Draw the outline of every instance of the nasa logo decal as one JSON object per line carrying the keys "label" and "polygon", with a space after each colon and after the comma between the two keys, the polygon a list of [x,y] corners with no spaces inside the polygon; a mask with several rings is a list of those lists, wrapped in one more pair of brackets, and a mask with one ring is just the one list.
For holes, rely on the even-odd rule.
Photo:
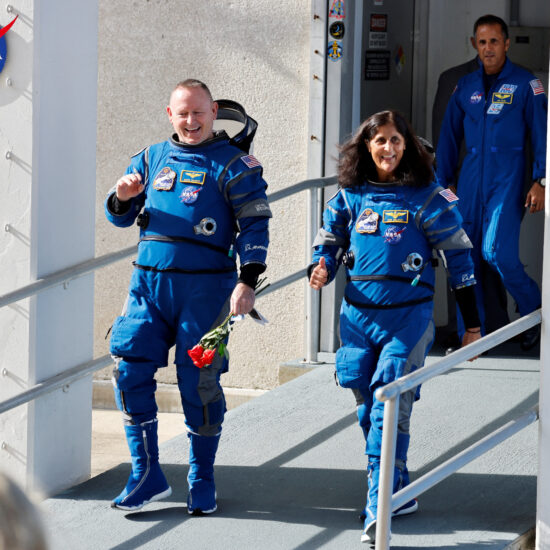
{"label": "nasa logo decal", "polygon": [[0,72],[2,72],[6,61],[7,53],[7,45],[5,37],[6,34],[14,24],[18,17],[18,14],[9,24],[4,27],[0,27]]}

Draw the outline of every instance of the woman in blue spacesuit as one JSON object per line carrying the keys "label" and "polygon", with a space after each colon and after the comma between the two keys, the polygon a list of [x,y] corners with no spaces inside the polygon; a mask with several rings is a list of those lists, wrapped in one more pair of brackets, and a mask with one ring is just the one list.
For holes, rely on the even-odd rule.
{"label": "woman in blue spacesuit", "polygon": [[[444,251],[451,283],[467,327],[462,344],[466,345],[480,338],[479,318],[475,304],[473,266],[469,251],[472,246],[462,227],[456,196],[433,182],[433,160],[400,114],[393,111],[383,111],[368,118],[341,148],[338,180],[340,189],[328,202],[321,227],[314,242],[313,262],[309,270],[311,287],[318,290],[334,278],[340,263],[346,266],[347,281],[340,317],[341,346],[336,355],[336,368],[339,385],[352,390],[356,398],[358,419],[366,440],[366,453],[368,457],[368,491],[362,542],[373,541],[375,537],[383,416],[383,405],[374,398],[376,388],[422,367],[434,337],[433,306],[434,283],[433,250]],[[401,395],[394,476],[394,493],[409,483],[406,464],[409,441],[409,424],[415,392]],[[399,515],[413,513],[419,506],[414,499],[393,513]]]}

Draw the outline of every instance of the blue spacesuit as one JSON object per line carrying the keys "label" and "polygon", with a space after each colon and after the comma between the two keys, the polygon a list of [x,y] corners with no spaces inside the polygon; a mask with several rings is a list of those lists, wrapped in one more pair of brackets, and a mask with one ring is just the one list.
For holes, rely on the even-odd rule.
{"label": "blue spacesuit", "polygon": [[[134,156],[126,173],[139,173],[145,186],[141,194],[125,203],[117,204],[115,189],[111,190],[105,202],[106,217],[116,226],[129,227],[136,219],[141,228],[137,258],[124,311],[113,325],[110,350],[116,362],[114,374],[116,404],[124,414],[126,432],[132,454],[133,470],[126,488],[112,505],[124,509],[138,509],[146,503],[166,495],[170,489],[159,467],[156,433],[155,371],[167,364],[169,349],[176,344],[175,359],[179,389],[190,439],[189,512],[199,509],[205,514],[216,509],[213,464],[226,408],[219,377],[227,368],[227,360],[217,354],[211,366],[200,369],[193,365],[187,351],[197,344],[203,335],[221,322],[229,313],[229,299],[237,281],[236,256],[240,260],[241,276],[246,267],[255,264],[257,273],[264,271],[268,242],[268,220],[271,214],[266,197],[261,165],[255,158],[231,144],[224,131],[197,145],[191,145],[172,139],[146,148]],[[146,481],[142,472],[149,472]]]}
{"label": "blue spacesuit", "polygon": [[[448,104],[440,135],[437,151],[437,175],[441,185],[448,186],[454,184],[461,140],[465,139],[466,153],[459,176],[457,193],[461,200],[459,208],[464,220],[464,227],[474,246],[473,257],[477,272],[482,257],[499,274],[505,286],[516,302],[521,315],[525,315],[540,307],[541,295],[536,283],[527,275],[520,261],[518,244],[523,203],[523,185],[525,169],[524,152],[528,132],[530,132],[534,158],[532,180],[545,177],[547,101],[541,82],[534,75],[512,63],[507,59],[502,70],[486,94],[484,84],[483,67],[460,80]],[[482,304],[481,285],[476,285],[477,303],[483,329],[484,316]]]}
{"label": "blue spacesuit", "polygon": [[[455,195],[435,184],[419,187],[368,182],[360,186],[341,189],[328,202],[324,215],[324,222],[314,242],[313,264],[324,257],[329,275],[328,281],[333,279],[341,261],[346,265],[347,281],[340,317],[340,333],[341,345],[336,354],[336,371],[339,384],[354,391],[358,405],[358,419],[366,440],[366,453],[369,457],[369,497],[372,501],[373,475],[378,476],[382,440],[383,404],[374,398],[376,388],[422,367],[434,337],[433,308],[434,278],[432,251],[444,249],[452,285],[456,289],[474,285],[473,264],[469,255],[471,244],[462,227]],[[394,486],[396,490],[409,482],[406,464],[409,441],[409,421],[416,392],[412,391],[401,396],[399,412]],[[417,506],[415,500],[405,505],[410,509]],[[375,511],[376,502],[368,504]]]}

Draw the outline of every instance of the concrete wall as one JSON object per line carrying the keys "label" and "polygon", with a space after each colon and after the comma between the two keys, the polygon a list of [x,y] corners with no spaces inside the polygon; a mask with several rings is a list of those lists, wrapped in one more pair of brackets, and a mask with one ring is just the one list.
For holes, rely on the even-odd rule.
{"label": "concrete wall", "polygon": [[[170,91],[176,82],[187,77],[199,78],[209,85],[214,97],[235,99],[259,122],[253,153],[261,160],[270,193],[306,178],[307,123],[309,92],[309,48],[310,2],[247,0],[220,2],[213,0],[177,1],[122,0],[115,2],[100,0],[99,46],[96,235],[96,256],[137,243],[137,228],[123,230],[106,223],[102,203],[105,195],[126,168],[130,155],[147,145],[168,138],[171,130],[165,111]],[[231,359],[230,372],[221,380],[227,386],[267,389],[276,386],[279,362],[300,357],[303,353],[304,283],[300,281],[257,302],[258,308],[271,323],[265,328],[248,320],[234,329],[230,344]],[[274,205],[267,276],[272,282],[304,267],[306,196],[302,194]],[[108,353],[108,341],[103,337],[123,305],[132,267],[128,260],[97,272],[96,277],[95,330],[95,356]],[[175,382],[174,367],[160,370],[159,381]],[[108,368],[97,375],[104,378],[111,376]]]}

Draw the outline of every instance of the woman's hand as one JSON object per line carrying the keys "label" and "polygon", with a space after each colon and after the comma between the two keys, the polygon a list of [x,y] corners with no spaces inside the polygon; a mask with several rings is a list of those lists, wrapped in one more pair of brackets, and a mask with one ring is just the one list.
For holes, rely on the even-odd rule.
{"label": "woman's hand", "polygon": [[[473,328],[466,329],[462,339],[462,347],[472,343],[480,339],[481,337],[481,331],[480,327],[471,327]],[[471,362],[478,358],[478,356],[476,356],[468,361]]]}
{"label": "woman's hand", "polygon": [[316,290],[320,290],[324,286],[325,286],[328,280],[328,270],[326,269],[326,265],[325,258],[321,257],[317,266],[312,270],[311,275],[309,282],[310,287]]}

